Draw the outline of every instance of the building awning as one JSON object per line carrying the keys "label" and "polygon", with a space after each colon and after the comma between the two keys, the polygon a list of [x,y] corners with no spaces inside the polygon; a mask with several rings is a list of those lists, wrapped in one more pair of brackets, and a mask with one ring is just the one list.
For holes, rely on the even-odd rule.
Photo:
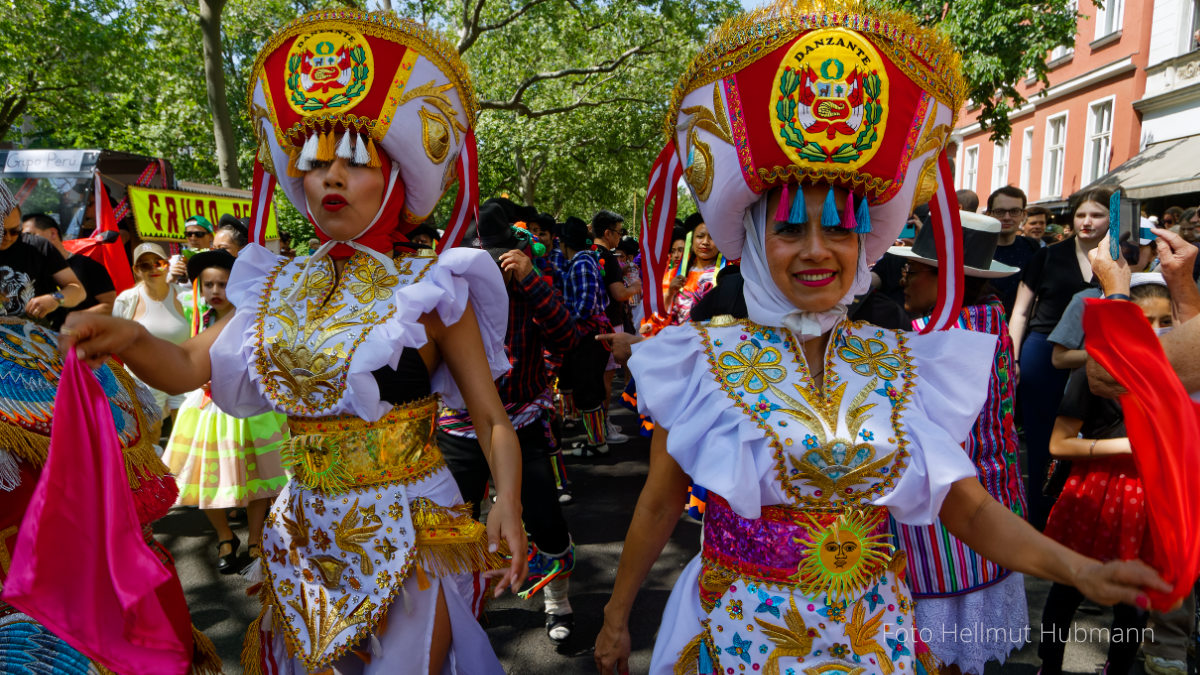
{"label": "building awning", "polygon": [[1145,149],[1087,187],[1094,187],[1108,185],[1119,186],[1128,197],[1143,200],[1186,193],[1200,192],[1200,164],[1195,159],[1200,156],[1200,134],[1147,145]]}

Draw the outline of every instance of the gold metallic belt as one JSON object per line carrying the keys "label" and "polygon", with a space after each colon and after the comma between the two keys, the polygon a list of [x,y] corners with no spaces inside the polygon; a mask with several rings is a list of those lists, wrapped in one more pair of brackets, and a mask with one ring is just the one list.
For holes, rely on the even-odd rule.
{"label": "gold metallic belt", "polygon": [[288,418],[292,437],[284,453],[284,463],[290,465],[295,479],[307,488],[333,493],[359,487],[392,483],[416,483],[445,465],[435,439],[438,396],[431,396],[395,407],[379,421],[369,422],[353,416],[336,416],[317,418]]}

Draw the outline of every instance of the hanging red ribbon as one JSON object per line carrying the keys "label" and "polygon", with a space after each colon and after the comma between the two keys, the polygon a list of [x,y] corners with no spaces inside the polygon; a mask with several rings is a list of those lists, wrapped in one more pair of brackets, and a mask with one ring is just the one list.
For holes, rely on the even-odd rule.
{"label": "hanging red ribbon", "polygon": [[944,151],[938,156],[938,186],[930,204],[936,252],[939,263],[938,270],[938,292],[937,301],[930,320],[920,333],[927,333],[933,330],[945,330],[955,325],[962,305],[964,278],[962,228],[956,195],[952,190],[952,177],[947,156]]}

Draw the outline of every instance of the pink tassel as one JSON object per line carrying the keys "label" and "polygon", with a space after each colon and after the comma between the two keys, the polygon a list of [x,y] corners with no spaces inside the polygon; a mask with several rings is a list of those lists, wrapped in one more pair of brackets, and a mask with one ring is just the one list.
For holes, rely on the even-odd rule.
{"label": "pink tassel", "polygon": [[789,195],[789,185],[785,182],[782,187],[782,191],[775,217],[775,222],[788,222],[789,214],[789,206],[790,202]]}
{"label": "pink tassel", "polygon": [[853,192],[848,192],[847,203],[842,223],[843,229],[854,231],[857,227],[857,221],[856,223],[853,201]]}

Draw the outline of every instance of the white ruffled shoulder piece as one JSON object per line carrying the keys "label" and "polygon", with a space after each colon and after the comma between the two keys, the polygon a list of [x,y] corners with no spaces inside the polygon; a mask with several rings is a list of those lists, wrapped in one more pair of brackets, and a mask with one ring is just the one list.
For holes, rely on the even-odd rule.
{"label": "white ruffled shoulder piece", "polygon": [[[310,332],[301,339],[312,355],[329,348],[345,356],[313,377],[317,364],[288,363],[306,370],[305,378],[329,382],[329,386],[309,388],[301,395],[295,391],[279,393],[281,383],[288,390],[286,378],[271,378],[271,371],[262,357],[264,337],[279,333],[282,324],[273,317],[277,313],[289,314],[292,325],[311,327],[306,312],[307,289],[296,300],[289,296],[301,282],[314,293],[328,293],[328,266],[314,265],[302,282],[304,260],[279,257],[260,246],[253,245],[242,250],[230,278],[226,293],[238,311],[211,348],[213,398],[222,409],[242,418],[270,410],[307,417],[348,414],[370,421],[381,418],[392,406],[379,398],[378,385],[372,373],[385,366],[395,368],[405,347],[420,348],[428,341],[420,316],[436,310],[443,323],[451,326],[461,318],[469,300],[474,308],[491,373],[497,378],[510,368],[504,348],[508,308],[507,295],[499,269],[485,252],[457,248],[437,258],[403,257],[394,261],[401,282],[389,285],[372,266],[377,264],[370,256],[357,256],[348,263],[340,289],[348,296],[336,319],[350,323],[357,320],[354,313],[368,303],[383,320],[376,324],[357,323],[346,328],[350,333],[325,337]],[[432,389],[442,394],[447,405],[462,407],[462,398],[444,362],[432,375]],[[261,321],[265,302],[269,311],[267,321]],[[279,359],[296,359],[298,350]],[[332,324],[329,316],[318,320]]]}
{"label": "white ruffled shoulder piece", "polygon": [[962,447],[975,423],[987,398],[998,337],[989,334],[952,328],[927,334],[907,333],[907,345],[916,369],[916,384],[911,403],[902,418],[902,425],[909,438],[909,465],[892,492],[875,501],[877,505],[886,506],[897,521],[911,525],[932,524],[951,486],[956,481],[976,475],[976,467]]}
{"label": "white ruffled shoulder piece", "polygon": [[[403,287],[397,293],[398,300],[409,316],[407,323],[424,332],[417,320],[422,314],[436,310],[443,323],[448,326],[456,323],[462,317],[469,299],[474,311],[493,381],[512,369],[504,348],[508,324],[508,296],[499,267],[485,251],[467,248],[453,248],[439,255],[436,263],[420,282]],[[432,390],[441,394],[445,405],[451,408],[461,409],[467,407],[444,359],[432,376]],[[394,368],[400,355],[397,351],[391,364]]]}
{"label": "white ruffled shoulder piece", "polygon": [[[639,410],[669,431],[667,450],[694,482],[723,497],[741,517],[758,518],[764,505],[822,501],[822,493],[812,483],[795,478],[797,463],[808,463],[812,450],[823,447],[842,456],[846,464],[863,461],[857,453],[868,442],[873,448],[872,461],[896,450],[892,420],[896,418],[906,441],[907,457],[878,474],[875,483],[901,472],[872,493],[870,484],[836,482],[838,493],[853,492],[855,500],[887,506],[898,520],[908,523],[930,523],[953,482],[975,474],[975,467],[961,447],[986,399],[996,337],[954,329],[927,335],[901,333],[914,379],[905,386],[906,369],[897,365],[890,380],[854,372],[851,363],[835,358],[830,363],[846,386],[839,417],[815,432],[783,410],[804,408],[807,419],[820,424],[821,414],[808,407],[790,384],[799,378],[780,328],[760,332],[741,324],[719,328],[711,325],[703,333],[694,325],[669,327],[651,339],[635,345],[629,366],[637,382]],[[898,356],[894,333],[867,326],[854,333],[862,338],[855,346],[877,344]],[[854,429],[848,428],[847,411],[864,403],[873,404],[870,415],[859,415]],[[826,470],[835,481],[845,474],[827,465],[810,465],[809,472]],[[721,387],[722,378],[740,383],[735,387]]]}
{"label": "white ruffled shoulder piece", "polygon": [[[708,361],[702,337],[694,325],[668,326],[651,339],[635,344],[628,366],[636,382],[639,411],[669,432],[667,450],[694,482],[726,499],[734,511],[746,518],[759,518],[762,505],[782,501],[769,484],[774,462],[767,438],[718,385]],[[762,486],[774,493],[764,500]]]}

